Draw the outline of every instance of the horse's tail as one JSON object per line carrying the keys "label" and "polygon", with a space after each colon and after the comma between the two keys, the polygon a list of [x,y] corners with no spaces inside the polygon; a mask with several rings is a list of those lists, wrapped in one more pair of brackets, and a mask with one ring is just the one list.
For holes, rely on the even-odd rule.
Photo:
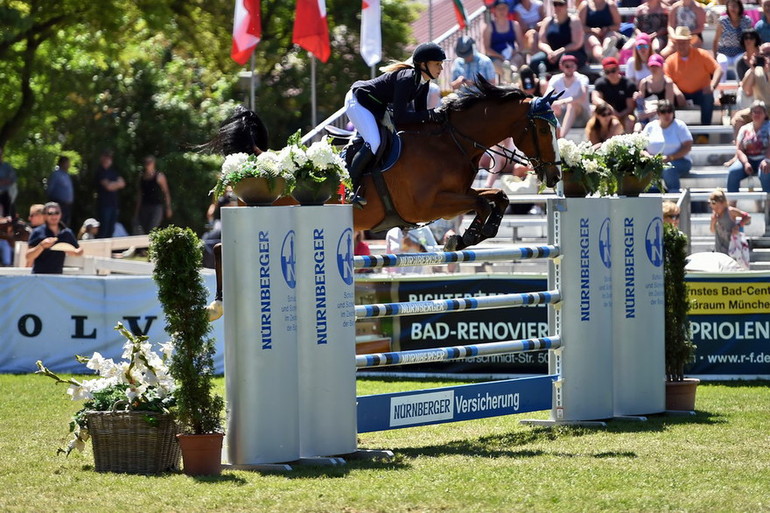
{"label": "horse's tail", "polygon": [[269,136],[267,128],[258,115],[254,112],[239,105],[235,108],[235,112],[222,123],[216,136],[207,142],[195,147],[196,151],[226,155],[237,153],[258,154],[267,149]]}

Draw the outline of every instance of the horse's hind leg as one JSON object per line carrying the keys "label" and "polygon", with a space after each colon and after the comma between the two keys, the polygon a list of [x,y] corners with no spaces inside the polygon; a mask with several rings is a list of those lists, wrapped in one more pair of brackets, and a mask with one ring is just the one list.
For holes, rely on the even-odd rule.
{"label": "horse's hind leg", "polygon": [[497,234],[505,212],[510,202],[506,194],[501,189],[483,189],[478,191],[480,197],[489,201],[492,205],[491,213],[482,227],[481,232],[485,239],[493,237]]}

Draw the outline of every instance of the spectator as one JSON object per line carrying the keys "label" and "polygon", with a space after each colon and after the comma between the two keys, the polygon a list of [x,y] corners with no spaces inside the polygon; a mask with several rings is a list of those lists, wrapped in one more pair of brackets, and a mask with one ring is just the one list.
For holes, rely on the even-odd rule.
{"label": "spectator", "polygon": [[[45,206],[44,216],[45,220],[44,224],[36,228],[32,233],[28,242],[28,249],[26,253],[27,262],[32,262],[32,274],[62,274],[65,255],[79,256],[83,254],[83,249],[79,247],[77,240],[72,231],[61,223],[61,208],[56,202],[47,202]],[[70,245],[74,249],[52,249],[53,245],[63,243]]]}
{"label": "spectator", "polygon": [[455,46],[455,52],[457,56],[452,65],[452,71],[451,86],[455,90],[473,85],[476,75],[481,74],[485,79],[491,83],[495,83],[496,79],[495,68],[490,58],[477,52],[474,39],[466,35],[459,38]]}
{"label": "spectator", "polygon": [[634,114],[635,106],[634,94],[636,90],[635,85],[627,78],[621,75],[618,60],[613,57],[607,57],[602,62],[604,76],[596,80],[592,97],[592,104],[597,105],[601,102],[607,102],[612,108],[615,115],[620,121],[626,133],[632,132],[635,120]]}
{"label": "spectator", "polygon": [[523,53],[525,42],[524,36],[518,21],[509,18],[510,11],[509,4],[504,0],[495,0],[491,9],[491,19],[485,26],[482,33],[486,55],[492,60],[496,71],[502,82],[509,82],[511,65],[516,69],[524,63],[524,57]]}
{"label": "spectator", "polygon": [[44,223],[44,219],[45,205],[41,204],[34,204],[30,206],[28,219],[29,225],[32,229],[36,228]]}
{"label": "spectator", "polygon": [[118,216],[119,206],[118,191],[124,188],[126,184],[124,180],[113,166],[113,154],[111,150],[104,150],[100,156],[100,163],[96,171],[98,211],[98,217],[101,221],[98,238],[109,238],[113,236]]}
{"label": "spectator", "polygon": [[70,163],[70,159],[65,156],[59,156],[56,167],[50,176],[47,183],[47,196],[50,201],[58,203],[62,211],[62,222],[66,225],[71,224],[71,218],[72,206],[74,202],[74,189],[72,180],[69,173]]}
{"label": "spectator", "polygon": [[590,143],[596,147],[600,146],[601,143],[614,136],[619,135],[624,133],[623,127],[620,121],[615,115],[611,106],[605,102],[601,102],[596,107],[592,116],[588,121],[585,128],[586,137]]}
{"label": "spectator", "polygon": [[742,180],[754,175],[758,175],[763,191],[770,192],[770,126],[765,102],[757,99],[750,108],[752,122],[741,127],[736,138],[736,161],[729,167],[727,183],[727,192],[738,192]]}
{"label": "spectator", "polygon": [[83,224],[78,232],[77,239],[80,240],[91,240],[96,239],[98,233],[98,229],[100,224],[96,219],[92,218],[88,218]]}
{"label": "spectator", "polygon": [[[763,101],[765,105],[770,104],[770,43],[763,43],[760,47],[760,51],[754,58],[752,64],[753,67],[745,74],[741,82],[741,89],[745,98],[750,98],[754,101]],[[746,124],[752,122],[751,107],[748,108],[737,111],[733,116],[731,121],[736,138],[740,128]]]}
{"label": "spectator", "polygon": [[[364,240],[364,230],[356,230],[354,233],[354,255],[371,255],[371,251],[368,244]],[[363,268],[361,269],[356,269],[355,272],[361,274],[374,272],[374,270],[369,268]]]}
{"label": "spectator", "polygon": [[770,42],[770,0],[762,0],[761,5],[762,15],[760,20],[756,22],[754,26],[760,37],[762,42]]}
{"label": "spectator", "polygon": [[685,123],[675,118],[674,104],[666,100],[660,100],[657,105],[658,119],[652,121],[645,126],[644,133],[648,138],[647,152],[651,154],[662,154],[665,165],[663,172],[663,178],[668,192],[680,192],[680,177],[690,171],[692,167],[692,161],[690,155],[693,143],[693,137]]}
{"label": "spectator", "polygon": [[13,262],[13,248],[15,243],[14,228],[14,222],[13,218],[9,216],[0,217],[0,266],[5,267],[11,266]]}
{"label": "spectator", "polygon": [[713,41],[713,53],[722,70],[722,82],[728,78],[734,79],[738,76],[727,76],[736,73],[735,65],[744,53],[741,42],[742,31],[752,28],[752,20],[744,14],[744,7],[741,0],[727,0],[726,7],[726,14],[719,19]]}
{"label": "spectator", "polygon": [[[405,253],[417,253],[431,251],[435,250],[436,242],[431,231],[428,227],[422,227],[414,229],[408,231],[404,231],[397,227],[389,230],[386,235],[386,252],[390,254]],[[425,266],[411,266],[409,267],[387,267],[388,271],[392,273],[405,274],[421,274],[428,268]]]}
{"label": "spectator", "polygon": [[671,200],[667,200],[662,202],[663,222],[666,223],[671,224],[677,228],[679,228],[680,210],[679,206]]}
{"label": "spectator", "polygon": [[745,76],[747,71],[753,66],[755,56],[759,54],[759,49],[762,42],[758,33],[755,29],[747,29],[742,32],[740,42],[743,52],[740,58],[736,61],[735,66],[738,81],[742,81]]}
{"label": "spectator", "polygon": [[616,55],[618,46],[625,39],[618,31],[620,27],[621,20],[617,5],[613,0],[585,0],[578,8],[578,17],[582,24],[586,35],[585,44],[585,51],[595,62],[601,62],[602,58]]}
{"label": "spectator", "polygon": [[578,18],[568,12],[566,0],[553,0],[554,15],[544,19],[540,26],[538,37],[538,47],[540,51],[531,57],[530,67],[542,76],[547,72],[560,70],[560,60],[564,54],[575,57],[576,68],[582,68],[588,60],[584,48],[584,37],[585,33],[582,24]]}
{"label": "spectator", "polygon": [[565,138],[578,116],[587,116],[590,111],[587,89],[589,84],[589,78],[577,71],[577,58],[573,55],[568,54],[561,57],[560,66],[562,72],[551,77],[546,88],[546,92],[553,90],[556,93],[564,92],[563,96],[551,104],[556,115],[561,117],[561,125],[559,129],[559,138]]}
{"label": "spectator", "polygon": [[729,250],[730,240],[733,234],[738,232],[741,227],[750,224],[751,220],[750,214],[728,204],[723,190],[717,189],[709,196],[709,202],[712,212],[710,227],[710,232],[715,235],[715,251],[720,253],[729,254]]}
{"label": "spectator", "polygon": [[648,66],[648,60],[651,55],[650,42],[650,37],[643,33],[636,36],[634,45],[633,56],[629,58],[626,64],[626,72],[625,76],[638,88],[641,80],[649,76],[651,72]]}
{"label": "spectator", "polygon": [[172,214],[170,193],[166,177],[163,173],[156,170],[156,160],[154,156],[150,155],[144,158],[144,168],[140,177],[134,216],[142,233],[149,234],[151,230],[158,227],[164,219],[164,213],[166,219],[170,219]]}
{"label": "spectator", "polygon": [[702,33],[704,29],[706,21],[706,11],[699,3],[694,0],[679,0],[671,6],[669,13],[668,27],[669,31],[669,40],[668,44],[660,53],[665,58],[671,55],[676,49],[671,37],[671,33],[676,33],[679,27],[687,27],[690,33],[693,37],[693,42],[694,46],[698,47],[702,46],[703,38]]}
{"label": "spectator", "polygon": [[0,145],[0,216],[15,216],[15,201],[17,189],[16,182],[17,178],[16,171],[11,165],[3,160],[4,156],[4,148]]}
{"label": "spectator", "polygon": [[663,70],[664,60],[659,54],[653,54],[648,61],[648,64],[651,74],[640,82],[639,90],[636,95],[637,113],[637,118],[639,121],[639,130],[645,126],[648,122],[657,117],[657,113],[658,101],[665,100],[675,106],[677,103],[684,104],[684,97],[676,88],[671,79],[664,74]]}
{"label": "spectator", "polygon": [[651,39],[651,52],[659,52],[667,46],[668,38],[668,10],[662,5],[661,0],[648,0],[638,6],[635,13],[635,26],[639,33],[647,34]]}
{"label": "spectator", "polygon": [[542,0],[521,0],[514,6],[513,10],[519,22],[521,29],[524,34],[525,42],[524,47],[528,53],[537,49],[539,25],[545,17],[545,8]]}
{"label": "spectator", "polygon": [[722,75],[721,68],[714,58],[705,50],[692,47],[691,41],[694,37],[687,26],[679,26],[670,37],[676,47],[676,52],[667,58],[664,65],[664,73],[670,77],[674,83],[682,92],[685,98],[693,101],[701,110],[701,125],[710,125],[712,121],[714,102],[713,92],[719,83]]}
{"label": "spectator", "polygon": [[541,96],[543,92],[542,89],[543,84],[540,81],[538,77],[532,69],[529,66],[525,65],[519,68],[518,79],[518,86],[526,93],[535,96]]}

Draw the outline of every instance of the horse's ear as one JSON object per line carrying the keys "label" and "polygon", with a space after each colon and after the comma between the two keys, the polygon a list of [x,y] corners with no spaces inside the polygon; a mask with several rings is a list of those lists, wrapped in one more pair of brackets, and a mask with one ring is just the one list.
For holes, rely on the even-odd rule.
{"label": "horse's ear", "polygon": [[550,89],[544,98],[544,102],[545,101],[549,104],[551,104],[565,94],[565,90],[560,91],[559,93],[555,94],[553,89]]}

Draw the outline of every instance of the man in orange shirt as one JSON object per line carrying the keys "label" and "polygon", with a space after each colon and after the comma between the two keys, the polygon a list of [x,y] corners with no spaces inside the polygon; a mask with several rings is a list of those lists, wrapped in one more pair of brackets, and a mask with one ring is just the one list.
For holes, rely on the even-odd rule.
{"label": "man in orange shirt", "polygon": [[714,98],[713,93],[720,81],[722,74],[721,68],[715,59],[705,50],[692,46],[692,36],[688,27],[680,25],[669,38],[674,44],[676,52],[667,58],[664,65],[664,73],[671,78],[687,99],[691,100],[701,108],[701,125],[711,125],[714,105]]}

